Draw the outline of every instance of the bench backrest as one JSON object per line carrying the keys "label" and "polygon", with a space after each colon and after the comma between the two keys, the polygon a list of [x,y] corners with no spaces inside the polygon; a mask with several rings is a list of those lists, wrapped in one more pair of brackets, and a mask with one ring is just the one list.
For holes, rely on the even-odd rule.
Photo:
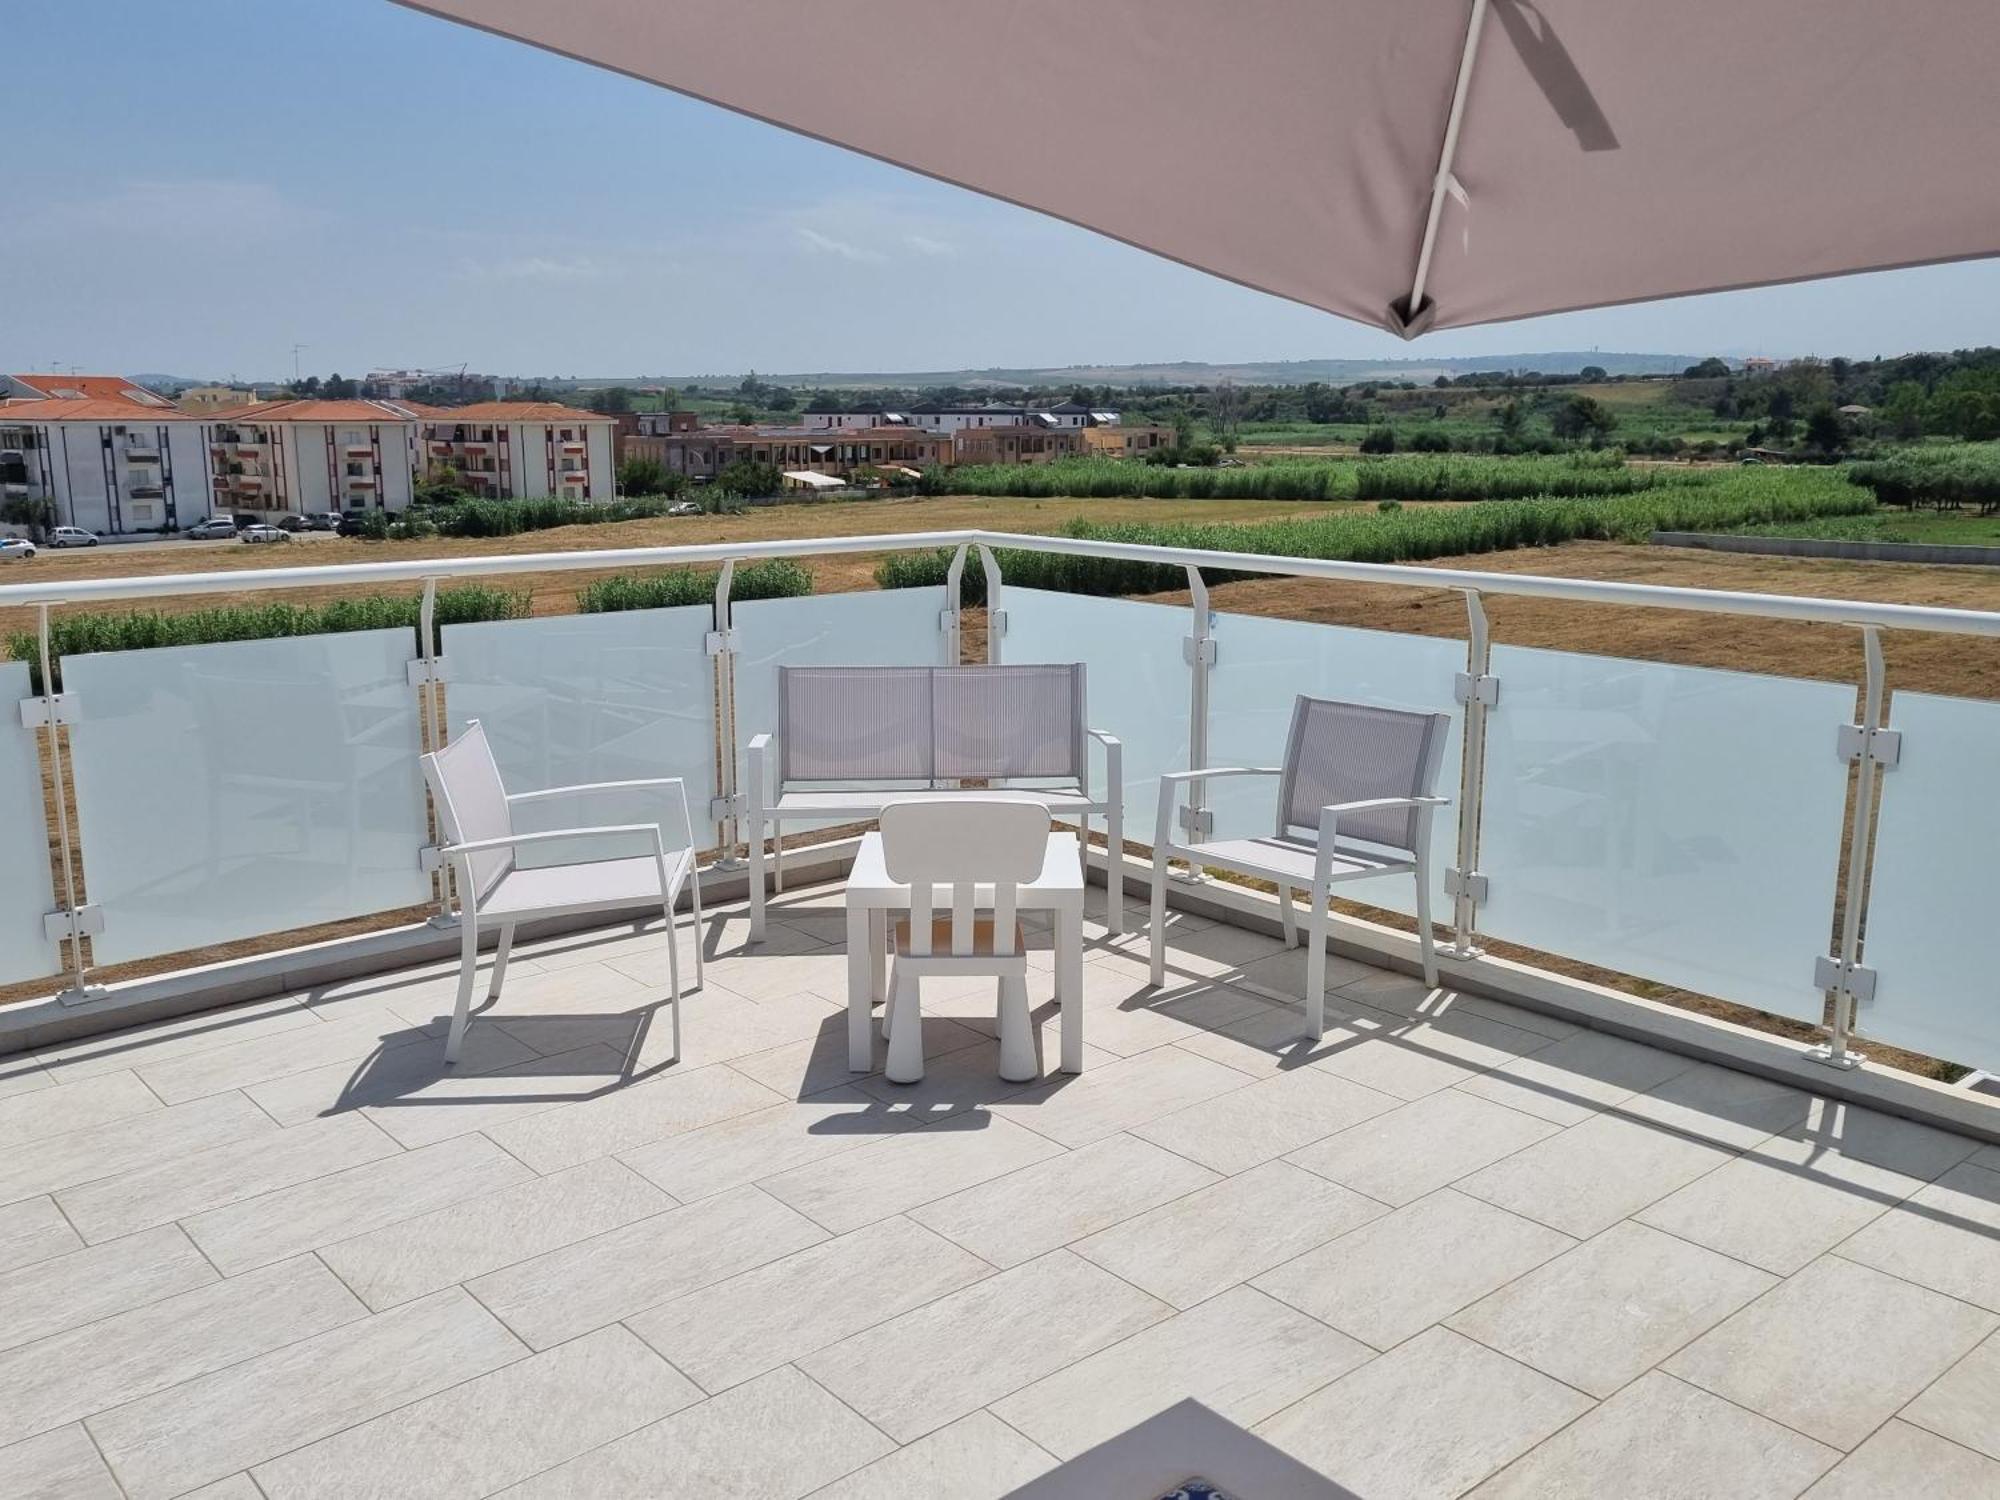
{"label": "bench backrest", "polygon": [[1087,772],[1085,669],[1081,663],[950,667],[779,667],[779,776],[787,783],[817,781],[1042,778],[1084,782]]}

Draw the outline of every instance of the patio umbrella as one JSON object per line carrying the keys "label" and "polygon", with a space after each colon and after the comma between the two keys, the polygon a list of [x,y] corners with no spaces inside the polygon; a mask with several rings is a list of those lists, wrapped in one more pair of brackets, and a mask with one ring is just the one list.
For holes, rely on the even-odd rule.
{"label": "patio umbrella", "polygon": [[1990,75],[2000,51],[2000,5],[1988,0],[1064,0],[425,0],[414,7],[570,55],[1085,226],[1223,277],[1405,335],[1585,307],[2000,253],[2000,93]]}

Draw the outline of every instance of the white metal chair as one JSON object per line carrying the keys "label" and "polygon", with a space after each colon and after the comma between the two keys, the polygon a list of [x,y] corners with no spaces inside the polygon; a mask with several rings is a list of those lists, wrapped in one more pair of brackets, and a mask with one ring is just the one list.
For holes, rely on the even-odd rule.
{"label": "white metal chair", "polygon": [[[1404,711],[1300,695],[1296,701],[1283,765],[1275,767],[1226,767],[1167,774],[1161,779],[1151,897],[1151,984],[1165,984],[1165,902],[1168,861],[1174,857],[1275,882],[1288,946],[1299,941],[1290,893],[1297,886],[1311,893],[1305,999],[1307,1034],[1316,1039],[1324,1033],[1324,974],[1331,885],[1401,871],[1415,876],[1417,930],[1426,985],[1436,986],[1437,972],[1430,916],[1430,846],[1432,816],[1450,800],[1434,794],[1450,715]],[[1273,835],[1257,837],[1188,841],[1175,839],[1177,789],[1189,782],[1241,776],[1278,777],[1277,813]]]}
{"label": "white metal chair", "polygon": [[[691,826],[682,779],[665,778],[586,784],[509,795],[505,789],[482,727],[476,719],[444,749],[423,757],[423,773],[435,802],[446,842],[439,852],[453,869],[461,907],[462,961],[456,1004],[445,1052],[446,1062],[457,1062],[467,1030],[481,928],[498,925],[500,932],[488,994],[489,1002],[499,998],[517,924],[541,918],[660,904],[668,923],[673,1060],[680,1055],[680,982],[674,909],[684,884],[691,890],[694,925],[698,935],[702,919]],[[624,824],[523,833],[513,829],[512,810],[517,805],[574,795],[641,790],[670,788],[678,797],[684,846],[670,851],[658,823]],[[516,866],[515,851],[524,846],[615,835],[647,849],[645,854],[523,869]],[[701,984],[702,957],[696,944],[696,983]]]}
{"label": "white metal chair", "polygon": [[[1017,918],[1018,888],[1040,875],[1048,849],[1050,817],[1045,805],[1025,795],[890,803],[879,814],[885,868],[893,882],[910,887],[910,913],[892,929],[895,956],[883,1022],[888,1048],[885,1072],[890,1082],[915,1083],[923,1077],[920,984],[931,975],[993,975],[998,981],[999,1073],[1007,1081],[1027,1081],[1039,1076],[1028,1010],[1024,935]],[[944,915],[938,915],[938,889],[945,889],[949,904]]]}

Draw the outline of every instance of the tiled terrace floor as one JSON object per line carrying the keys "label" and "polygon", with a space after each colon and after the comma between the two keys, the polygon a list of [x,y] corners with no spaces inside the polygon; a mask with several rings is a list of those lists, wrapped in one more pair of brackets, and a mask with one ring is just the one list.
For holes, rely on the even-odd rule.
{"label": "tiled terrace floor", "polygon": [[714,919],[706,990],[686,1003],[684,1060],[662,1068],[665,1027],[642,1025],[664,982],[663,933],[566,939],[528,951],[457,1076],[440,1077],[438,1023],[453,981],[445,968],[372,979],[0,1062],[0,1496],[258,1497],[993,1496],[1190,1395],[1366,1496],[1995,1496],[2000,1483],[2000,1151],[1483,1000],[1426,995],[1411,981],[1335,960],[1334,1030],[1307,1050],[1285,1006],[1303,959],[1241,929],[1180,921],[1171,989],[1147,992],[1137,939],[1095,941],[1086,967],[1088,1071],[1028,1088],[998,1082],[986,986],[928,995],[928,1079],[907,1089],[845,1071],[837,893],[787,898],[765,951],[736,957],[740,916]]}

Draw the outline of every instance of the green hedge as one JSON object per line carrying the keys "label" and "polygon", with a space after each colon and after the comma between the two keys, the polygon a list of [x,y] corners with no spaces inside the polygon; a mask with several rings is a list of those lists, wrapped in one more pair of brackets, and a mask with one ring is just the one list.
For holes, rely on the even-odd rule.
{"label": "green hedge", "polygon": [[[1712,531],[1747,525],[1866,513],[1874,507],[1871,496],[1828,469],[1749,469],[1706,472],[1700,483],[1663,486],[1623,497],[1501,501],[1460,507],[1344,513],[1255,524],[1069,524],[1063,534],[1089,540],[1323,559],[1397,564],[1585,539],[1643,542],[1654,529]],[[1180,567],[1004,548],[996,554],[1005,582],[1050,590],[1109,595],[1161,592],[1185,586],[1185,570]],[[892,554],[875,574],[882,587],[936,586],[946,580],[950,552]],[[983,600],[984,580],[980,569],[967,568],[963,580],[967,601]],[[1210,583],[1248,575],[1204,570]]]}
{"label": "green hedge", "polygon": [[[421,598],[371,595],[305,607],[281,602],[224,606],[178,613],[148,611],[125,613],[55,613],[51,619],[51,652],[56,656],[395,628],[419,629]],[[525,617],[530,611],[530,594],[479,585],[441,588],[436,595],[435,626]],[[30,631],[11,634],[7,644],[11,658],[31,663],[37,693],[41,691],[38,636]]]}
{"label": "green hedge", "polygon": [[1923,504],[1939,509],[1975,506],[1983,515],[2000,508],[2000,443],[1967,443],[1898,450],[1879,460],[1856,464],[1848,471],[1851,482],[1869,489],[1881,504],[1910,508]]}
{"label": "green hedge", "polygon": [[[576,600],[579,612],[594,613],[711,603],[714,598],[719,571],[678,568],[650,574],[627,574],[594,581],[578,592]],[[808,568],[784,558],[738,565],[732,577],[731,600],[736,601],[806,595],[812,593],[812,574]]]}

